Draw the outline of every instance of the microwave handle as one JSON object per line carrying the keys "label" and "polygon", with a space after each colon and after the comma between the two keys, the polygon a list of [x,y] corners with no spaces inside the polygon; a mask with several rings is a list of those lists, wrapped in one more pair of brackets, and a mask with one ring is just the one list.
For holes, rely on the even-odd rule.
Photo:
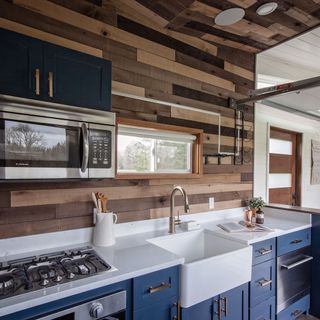
{"label": "microwave handle", "polygon": [[81,128],[82,139],[83,143],[82,150],[83,150],[82,155],[81,172],[83,172],[83,173],[87,170],[88,166],[89,154],[89,134],[88,130],[87,125],[86,123],[82,123]]}

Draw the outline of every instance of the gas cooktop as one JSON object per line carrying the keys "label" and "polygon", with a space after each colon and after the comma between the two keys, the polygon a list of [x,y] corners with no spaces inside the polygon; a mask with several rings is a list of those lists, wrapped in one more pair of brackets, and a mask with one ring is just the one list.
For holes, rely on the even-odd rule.
{"label": "gas cooktop", "polygon": [[111,269],[111,266],[98,256],[96,252],[90,247],[83,247],[67,251],[55,252],[38,256],[27,257],[27,258],[0,263],[0,300],[9,297],[33,291],[63,283],[85,278]]}

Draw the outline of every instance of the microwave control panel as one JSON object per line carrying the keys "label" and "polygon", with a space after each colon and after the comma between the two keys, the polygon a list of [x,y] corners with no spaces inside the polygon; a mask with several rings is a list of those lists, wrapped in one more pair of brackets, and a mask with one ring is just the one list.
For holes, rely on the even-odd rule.
{"label": "microwave control panel", "polygon": [[89,147],[89,168],[111,168],[112,163],[112,132],[110,131],[94,130],[90,130]]}

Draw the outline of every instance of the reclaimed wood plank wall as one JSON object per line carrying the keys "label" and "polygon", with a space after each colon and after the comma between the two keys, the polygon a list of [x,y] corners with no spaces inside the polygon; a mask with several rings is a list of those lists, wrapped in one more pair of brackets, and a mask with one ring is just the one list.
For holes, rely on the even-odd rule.
{"label": "reclaimed wood plank wall", "polygon": [[[222,117],[222,151],[234,151],[234,111],[228,107],[227,98],[239,98],[254,86],[254,53],[218,44],[211,44],[195,37],[185,35],[163,28],[161,18],[132,0],[124,1],[102,1],[102,6],[93,1],[75,0],[9,0],[0,2],[0,27],[8,29],[93,55],[113,60],[113,90],[220,113]],[[222,158],[220,165],[216,157],[209,157],[202,178],[173,180],[169,179],[139,180],[123,180],[109,179],[97,181],[23,182],[15,183],[3,181],[0,185],[0,238],[4,238],[92,226],[92,204],[89,199],[91,191],[103,191],[110,197],[110,209],[118,213],[119,221],[123,222],[169,216],[169,196],[173,184],[182,184],[188,191],[192,213],[208,211],[208,197],[215,197],[215,209],[240,207],[252,194],[253,106],[244,106],[244,154],[242,165],[230,157]],[[215,116],[146,101],[141,101],[127,97],[113,96],[113,111],[122,116],[204,129],[204,153],[217,152],[218,124]]]}

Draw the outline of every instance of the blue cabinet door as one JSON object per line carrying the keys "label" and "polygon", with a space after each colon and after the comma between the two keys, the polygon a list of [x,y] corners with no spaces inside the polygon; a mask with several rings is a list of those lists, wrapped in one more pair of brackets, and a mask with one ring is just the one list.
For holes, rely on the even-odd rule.
{"label": "blue cabinet door", "polygon": [[248,320],[249,297],[248,294],[248,284],[240,286],[220,295],[221,320]]}
{"label": "blue cabinet door", "polygon": [[171,297],[171,298],[155,304],[149,305],[149,307],[144,308],[134,311],[133,320],[151,320],[149,319],[156,320],[177,320],[178,318],[178,298],[176,297]]}
{"label": "blue cabinet door", "polygon": [[218,311],[219,297],[214,297],[216,298],[209,299],[192,306],[188,308],[181,308],[181,316],[182,320],[196,320],[194,319],[209,320],[218,319],[218,315],[217,313]]}
{"label": "blue cabinet door", "polygon": [[104,59],[95,57],[85,54],[53,45],[44,43],[44,76],[46,95],[46,100],[48,101],[77,106],[97,109],[107,111],[111,111],[111,62]]}
{"label": "blue cabinet door", "polygon": [[[41,83],[43,75],[41,71],[42,65],[42,45],[40,41],[4,29],[0,29],[1,44],[0,57],[0,94],[36,99],[39,99],[43,97],[43,93],[41,90]],[[36,84],[37,86],[37,93],[36,90]]]}

